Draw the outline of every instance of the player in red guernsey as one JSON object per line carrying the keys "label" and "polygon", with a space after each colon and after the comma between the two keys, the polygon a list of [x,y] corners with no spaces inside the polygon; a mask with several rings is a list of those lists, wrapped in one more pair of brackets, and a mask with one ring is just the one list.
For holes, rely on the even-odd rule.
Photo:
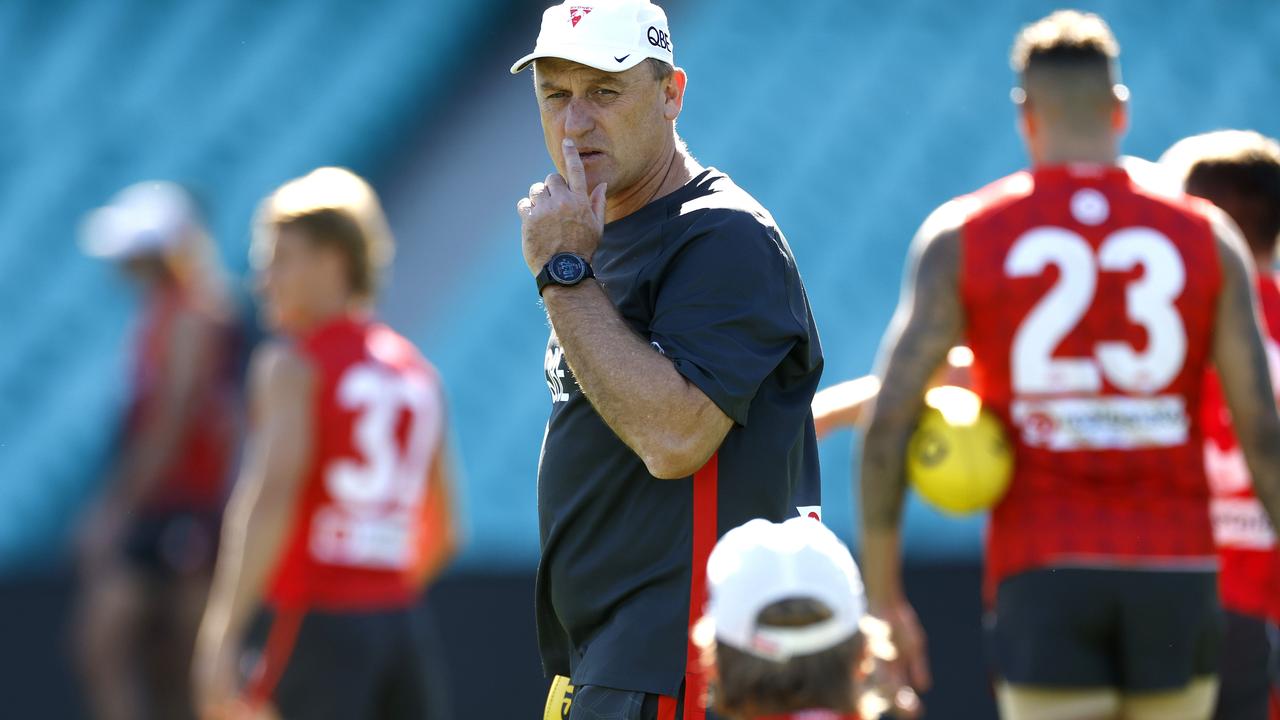
{"label": "player in red guernsey", "polygon": [[1033,167],[943,206],[925,222],[913,245],[902,302],[884,342],[882,386],[864,446],[862,471],[863,565],[872,613],[889,621],[906,670],[917,684],[928,680],[922,631],[902,591],[899,527],[904,491],[904,452],[929,378],[956,340],[965,336],[974,353],[973,388],[1004,423],[1016,452],[1011,488],[991,514],[986,562],[991,642],[1003,718],[1207,718],[1213,710],[1219,618],[1200,412],[1204,373],[1212,360],[1222,371],[1224,388],[1260,498],[1273,518],[1280,518],[1280,427],[1254,307],[1251,262],[1231,221],[1205,201],[1146,188],[1119,165],[1118,142],[1127,122],[1126,89],[1118,83],[1118,47],[1107,25],[1097,16],[1062,10],[1022,30],[1012,56],[1021,84],[1014,93]]}
{"label": "player in red guernsey", "polygon": [[[391,238],[374,192],[362,179],[341,168],[322,168],[280,187],[260,207],[254,253],[261,270],[266,320],[281,337],[257,349],[250,372],[251,431],[241,472],[230,503],[214,585],[198,641],[195,673],[198,707],[204,718],[419,718],[432,715],[434,699],[427,690],[429,651],[416,605],[424,584],[437,574],[455,550],[450,505],[452,473],[445,446],[447,423],[438,375],[407,340],[368,317],[379,271],[391,255]],[[251,619],[261,603],[269,609],[269,631],[249,677],[242,683],[238,672]]]}
{"label": "player in red guernsey", "polygon": [[[1268,639],[1267,621],[1280,621],[1280,558],[1275,531],[1255,493],[1216,375],[1212,373],[1206,384],[1203,412],[1206,469],[1212,494],[1211,512],[1221,565],[1219,575],[1220,595],[1227,619],[1218,703],[1215,718],[1222,720],[1262,720],[1267,717],[1273,679],[1268,677],[1268,656],[1277,652]],[[1280,279],[1275,275],[1276,245],[1280,232],[1280,144],[1257,133],[1245,131],[1221,131],[1187,138],[1170,149],[1161,161],[1183,182],[1187,193],[1207,199],[1227,212],[1242,230],[1258,270],[1257,291],[1268,337],[1265,342],[1275,390],[1280,384]]]}
{"label": "player in red guernsey", "polygon": [[90,711],[99,720],[129,720],[140,717],[183,717],[190,709],[188,662],[212,573],[219,522],[237,441],[240,399],[236,370],[237,349],[236,312],[214,244],[200,220],[194,200],[182,187],[167,181],[145,181],[121,190],[111,203],[90,213],[83,225],[82,243],[87,254],[118,262],[142,295],[142,316],[135,334],[129,401],[118,452],[99,496],[81,527],[77,544],[83,590],[78,611],[78,647]]}

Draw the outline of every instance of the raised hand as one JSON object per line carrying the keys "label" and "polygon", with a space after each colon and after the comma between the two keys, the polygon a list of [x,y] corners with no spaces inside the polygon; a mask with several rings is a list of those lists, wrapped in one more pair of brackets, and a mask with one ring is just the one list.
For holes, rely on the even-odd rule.
{"label": "raised hand", "polygon": [[531,274],[536,275],[553,255],[562,252],[571,252],[590,260],[598,246],[604,226],[606,184],[601,183],[588,193],[586,175],[579,153],[572,140],[566,139],[563,144],[566,178],[554,172],[543,181],[532,185],[528,196],[516,203],[522,224],[522,250]]}

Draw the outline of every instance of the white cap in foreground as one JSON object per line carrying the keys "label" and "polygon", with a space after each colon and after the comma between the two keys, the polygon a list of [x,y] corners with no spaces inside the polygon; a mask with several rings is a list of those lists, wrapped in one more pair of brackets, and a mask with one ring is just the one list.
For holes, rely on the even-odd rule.
{"label": "white cap in foreground", "polygon": [[189,194],[178,184],[166,181],[146,181],[129,186],[116,194],[108,205],[94,210],[86,217],[81,226],[80,243],[83,251],[92,256],[115,260],[123,260],[142,255],[162,253],[176,246],[181,240],[184,232],[196,222],[195,205]]}
{"label": "white cap in foreground", "polygon": [[624,72],[650,57],[674,65],[673,47],[666,15],[662,9],[648,0],[567,0],[544,11],[540,32],[533,52],[519,59],[511,68],[511,74],[517,74],[538,58],[558,58],[582,64],[607,72]]}
{"label": "white cap in foreground", "polygon": [[[758,518],[728,532],[715,547],[708,560],[707,577],[710,596],[704,624],[697,632],[714,633],[715,640],[757,657],[780,662],[830,649],[854,636],[867,609],[861,576],[847,547],[826,526],[814,519],[798,517],[779,524]],[[759,626],[758,619],[764,609],[780,600],[804,598],[818,601],[832,611],[832,618],[804,627]]]}

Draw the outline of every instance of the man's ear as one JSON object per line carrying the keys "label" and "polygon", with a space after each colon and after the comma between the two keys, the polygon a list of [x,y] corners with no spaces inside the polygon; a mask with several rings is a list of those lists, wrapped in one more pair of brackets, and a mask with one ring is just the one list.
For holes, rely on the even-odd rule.
{"label": "man's ear", "polygon": [[676,121],[682,110],[684,95],[687,87],[688,79],[687,73],[681,68],[676,67],[670,77],[664,81],[663,93],[664,97],[664,115],[668,121]]}

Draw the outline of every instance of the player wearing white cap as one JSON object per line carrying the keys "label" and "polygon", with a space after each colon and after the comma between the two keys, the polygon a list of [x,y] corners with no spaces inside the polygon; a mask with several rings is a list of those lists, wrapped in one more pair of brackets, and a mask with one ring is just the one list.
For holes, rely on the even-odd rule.
{"label": "player wearing white cap", "polygon": [[756,519],[728,532],[712,551],[707,570],[710,598],[706,613],[695,628],[694,637],[708,670],[713,708],[733,720],[840,720],[857,717],[869,720],[888,708],[887,693],[900,713],[908,717],[919,708],[918,700],[910,690],[886,693],[872,685],[877,656],[892,659],[886,626],[866,614],[867,605],[860,574],[848,549],[827,527],[807,518],[795,518],[780,524]]}
{"label": "player wearing white cap", "polygon": [[87,255],[116,262],[142,294],[142,313],[135,333],[130,392],[118,453],[102,485],[101,493],[78,531],[77,546],[83,589],[78,615],[78,648],[91,710],[96,718],[183,717],[191,706],[186,684],[188,658],[209,583],[227,477],[234,451],[239,398],[235,368],[235,311],[215,249],[186,190],[172,182],[148,181],[123,189],[110,203],[86,216],[80,239]]}
{"label": "player wearing white cap", "polygon": [[697,655],[689,645],[689,627],[703,607],[705,562],[720,531],[759,517],[775,520],[819,513],[817,452],[810,405],[823,366],[817,331],[791,250],[768,212],[723,174],[696,162],[675,132],[688,77],[674,65],[673,43],[664,11],[646,0],[610,0],[548,8],[535,49],[512,66],[513,73],[531,65],[545,141],[556,170],[519,201],[523,253],[552,325],[544,366],[552,402],[538,475],[541,546],[536,602],[540,646],[546,674],[554,676],[546,717],[699,720],[707,716]]}

